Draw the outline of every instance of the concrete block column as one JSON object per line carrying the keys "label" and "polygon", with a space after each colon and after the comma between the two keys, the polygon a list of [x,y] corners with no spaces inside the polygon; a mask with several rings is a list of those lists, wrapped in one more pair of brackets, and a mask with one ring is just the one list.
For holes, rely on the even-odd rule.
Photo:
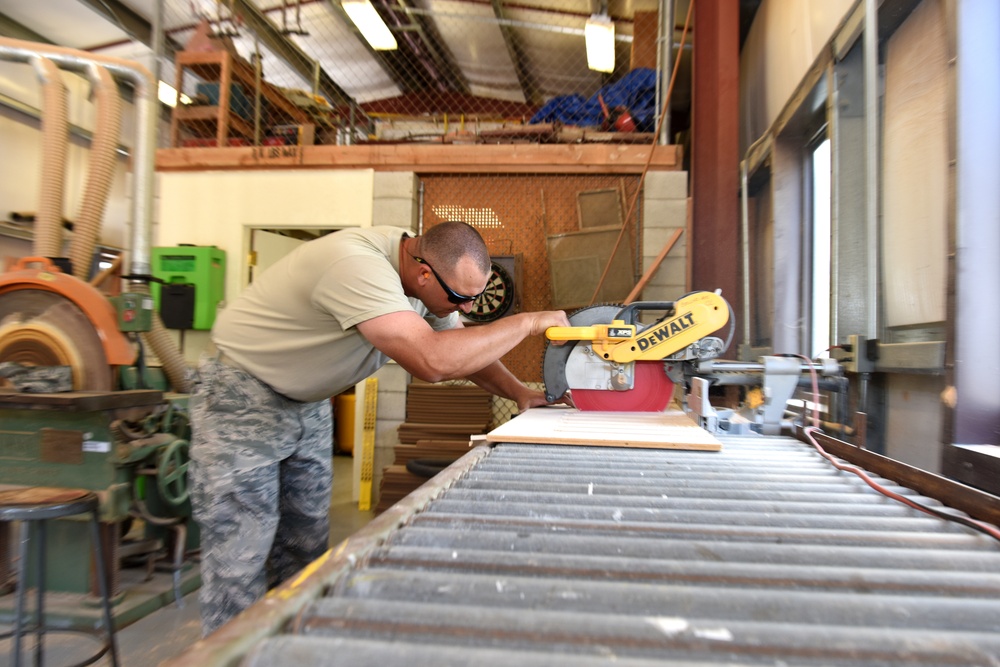
{"label": "concrete block column", "polygon": [[674,301],[689,291],[687,227],[688,219],[688,200],[687,171],[650,171],[646,176],[643,189],[643,215],[642,270],[644,276],[677,229],[683,230],[680,237],[641,293],[638,298],[645,301]]}
{"label": "concrete block column", "polygon": [[374,183],[372,225],[389,225],[404,228],[416,232],[418,227],[418,178],[414,172],[387,172],[377,171],[374,175]]}
{"label": "concrete block column", "polygon": [[[398,364],[391,362],[374,374],[378,381],[378,390],[372,489],[373,488],[372,508],[376,506],[383,468],[394,462],[394,447],[398,442],[398,427],[405,421],[406,393],[411,376]],[[409,230],[415,234],[418,227],[418,178],[414,172],[386,172],[376,171],[374,175],[372,225],[389,225]],[[363,450],[363,402],[364,382],[357,384],[356,424],[353,473],[353,500],[359,500],[362,456]]]}

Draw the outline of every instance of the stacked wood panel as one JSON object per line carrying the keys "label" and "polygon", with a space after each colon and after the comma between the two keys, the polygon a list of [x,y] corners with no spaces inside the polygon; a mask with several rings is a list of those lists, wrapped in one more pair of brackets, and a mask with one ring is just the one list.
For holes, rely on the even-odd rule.
{"label": "stacked wood panel", "polygon": [[436,384],[414,381],[407,388],[406,420],[398,429],[399,444],[395,445],[395,462],[383,470],[379,500],[375,513],[380,513],[404,497],[425,482],[427,478],[409,472],[405,466],[412,461],[427,461],[442,465],[456,460],[469,450],[471,436],[488,433],[492,426],[492,396],[475,385]]}

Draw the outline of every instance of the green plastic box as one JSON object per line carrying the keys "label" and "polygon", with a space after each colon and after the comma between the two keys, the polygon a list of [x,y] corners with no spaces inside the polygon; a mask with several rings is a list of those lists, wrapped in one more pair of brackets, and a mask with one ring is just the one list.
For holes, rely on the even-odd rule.
{"label": "green plastic box", "polygon": [[[218,305],[224,298],[226,252],[214,246],[181,245],[173,247],[153,247],[152,252],[152,275],[167,285],[186,285],[194,288],[192,325],[188,328],[198,330],[210,330],[215,320]],[[168,327],[165,309],[170,309],[173,305],[162,296],[165,291],[157,281],[150,284],[155,306]]]}

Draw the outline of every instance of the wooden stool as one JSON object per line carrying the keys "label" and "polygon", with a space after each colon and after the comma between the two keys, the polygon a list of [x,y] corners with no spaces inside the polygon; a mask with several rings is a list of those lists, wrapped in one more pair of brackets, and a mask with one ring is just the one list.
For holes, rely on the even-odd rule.
{"label": "wooden stool", "polygon": [[[6,636],[13,636],[12,667],[20,667],[22,637],[31,631],[36,635],[34,664],[39,667],[43,661],[43,638],[47,628],[44,622],[45,564],[45,524],[47,520],[68,517],[85,513],[89,515],[99,591],[102,599],[104,642],[99,651],[87,660],[76,663],[71,667],[80,667],[94,663],[102,656],[110,652],[112,664],[118,667],[118,655],[111,613],[107,578],[98,523],[98,499],[95,493],[79,489],[33,487],[0,492],[0,522],[20,521],[20,528],[17,573],[17,597],[13,632]],[[29,621],[25,609],[28,550],[32,524],[35,524],[37,543],[35,565],[37,573],[37,602],[34,616]]]}

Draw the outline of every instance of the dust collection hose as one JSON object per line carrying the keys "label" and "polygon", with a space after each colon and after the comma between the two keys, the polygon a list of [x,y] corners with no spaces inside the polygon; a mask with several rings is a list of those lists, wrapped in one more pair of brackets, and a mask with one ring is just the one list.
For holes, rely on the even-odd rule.
{"label": "dust collection hose", "polygon": [[[190,386],[187,376],[188,367],[184,358],[172,336],[164,326],[158,313],[154,312],[152,319],[152,326],[151,330],[142,334],[142,338],[152,349],[163,365],[163,370],[173,390],[180,393],[190,393]],[[148,283],[134,283],[131,288],[134,292],[146,295],[150,295]]]}
{"label": "dust collection hose", "polygon": [[56,64],[47,58],[38,56],[31,59],[31,63],[42,82],[43,92],[43,111],[41,123],[43,147],[39,209],[36,219],[33,255],[45,257],[62,257],[62,221],[66,158],[68,147],[68,94],[59,69]]}
{"label": "dust collection hose", "polygon": [[94,135],[89,156],[87,178],[80,211],[74,222],[74,230],[68,254],[73,268],[73,275],[83,281],[89,280],[93,253],[98,241],[108,197],[115,172],[117,147],[121,124],[121,113],[122,103],[113,77],[106,68],[91,64],[88,68],[88,75],[92,83],[97,113]]}

